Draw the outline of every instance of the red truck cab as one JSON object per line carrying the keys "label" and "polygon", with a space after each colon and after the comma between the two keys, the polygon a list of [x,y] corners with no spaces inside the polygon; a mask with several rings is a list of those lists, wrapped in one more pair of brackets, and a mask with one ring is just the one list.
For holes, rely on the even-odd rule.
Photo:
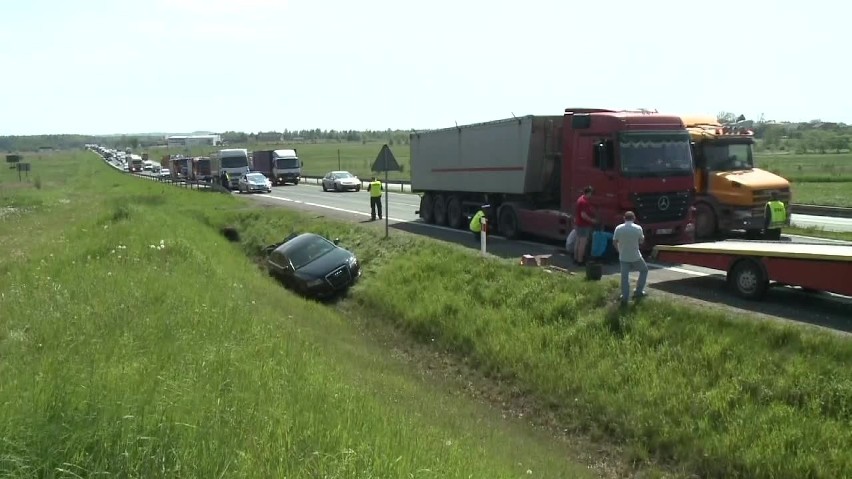
{"label": "red truck cab", "polygon": [[[679,117],[645,112],[566,108],[561,128],[554,128],[554,134],[559,134],[561,158],[558,175],[561,181],[559,211],[534,208],[522,201],[512,204],[520,231],[535,231],[537,235],[555,239],[564,239],[572,227],[575,206],[585,187],[592,186],[594,191],[590,201],[595,208],[600,227],[610,231],[623,221],[624,211],[635,211],[638,223],[645,228],[646,249],[656,244],[681,244],[694,242],[694,173],[689,134]],[[511,219],[497,217],[498,224],[511,223]]]}

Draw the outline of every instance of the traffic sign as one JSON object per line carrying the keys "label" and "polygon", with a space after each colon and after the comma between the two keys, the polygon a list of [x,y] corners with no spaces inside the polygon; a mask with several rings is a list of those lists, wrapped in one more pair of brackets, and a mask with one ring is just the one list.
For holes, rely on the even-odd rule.
{"label": "traffic sign", "polygon": [[378,172],[401,171],[401,168],[387,144],[384,144],[372,166],[371,171]]}

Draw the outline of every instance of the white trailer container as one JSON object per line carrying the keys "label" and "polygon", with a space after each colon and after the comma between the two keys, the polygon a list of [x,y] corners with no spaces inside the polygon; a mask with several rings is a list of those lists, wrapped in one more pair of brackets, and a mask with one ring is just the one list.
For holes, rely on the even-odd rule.
{"label": "white trailer container", "polygon": [[558,162],[555,153],[559,151],[562,116],[529,116],[435,130],[419,131],[410,135],[411,183],[413,191],[445,191],[510,194],[519,195],[542,192],[556,179]]}

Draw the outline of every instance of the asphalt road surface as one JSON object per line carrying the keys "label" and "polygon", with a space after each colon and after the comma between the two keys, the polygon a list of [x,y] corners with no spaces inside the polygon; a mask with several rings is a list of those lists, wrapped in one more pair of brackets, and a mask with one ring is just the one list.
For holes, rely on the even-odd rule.
{"label": "asphalt road surface", "polygon": [[[698,267],[665,265],[649,262],[651,269],[648,279],[652,294],[683,296],[702,303],[710,303],[729,310],[736,310],[761,319],[774,318],[815,325],[843,332],[852,332],[852,299],[825,293],[808,293],[796,288],[786,287],[772,288],[763,301],[757,302],[742,300],[726,290],[723,272]],[[367,192],[324,192],[316,183],[273,187],[272,194],[254,194],[250,197],[265,204],[321,213],[328,217],[358,222],[384,229],[385,221],[370,221],[369,198]],[[396,231],[404,231],[466,246],[475,250],[480,248],[468,232],[423,223],[414,212],[419,208],[419,197],[405,193],[390,193],[387,217],[391,235]],[[552,264],[568,269],[575,274],[584,274],[583,270],[571,265],[570,258],[563,253],[559,244],[520,240],[510,241],[494,235],[487,240],[488,253],[502,257],[519,259],[524,254],[552,254]],[[837,241],[789,235],[783,239],[794,242],[827,243],[842,243]],[[604,267],[604,275],[617,275],[617,264],[609,264]],[[636,272],[631,277],[635,281]]]}

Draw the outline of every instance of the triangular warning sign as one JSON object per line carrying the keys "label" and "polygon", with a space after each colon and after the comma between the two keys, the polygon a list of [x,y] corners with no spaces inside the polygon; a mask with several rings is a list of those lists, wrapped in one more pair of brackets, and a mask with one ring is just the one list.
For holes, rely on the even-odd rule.
{"label": "triangular warning sign", "polygon": [[396,171],[401,171],[400,166],[386,143],[381,149],[375,161],[372,166],[371,171],[377,172]]}

